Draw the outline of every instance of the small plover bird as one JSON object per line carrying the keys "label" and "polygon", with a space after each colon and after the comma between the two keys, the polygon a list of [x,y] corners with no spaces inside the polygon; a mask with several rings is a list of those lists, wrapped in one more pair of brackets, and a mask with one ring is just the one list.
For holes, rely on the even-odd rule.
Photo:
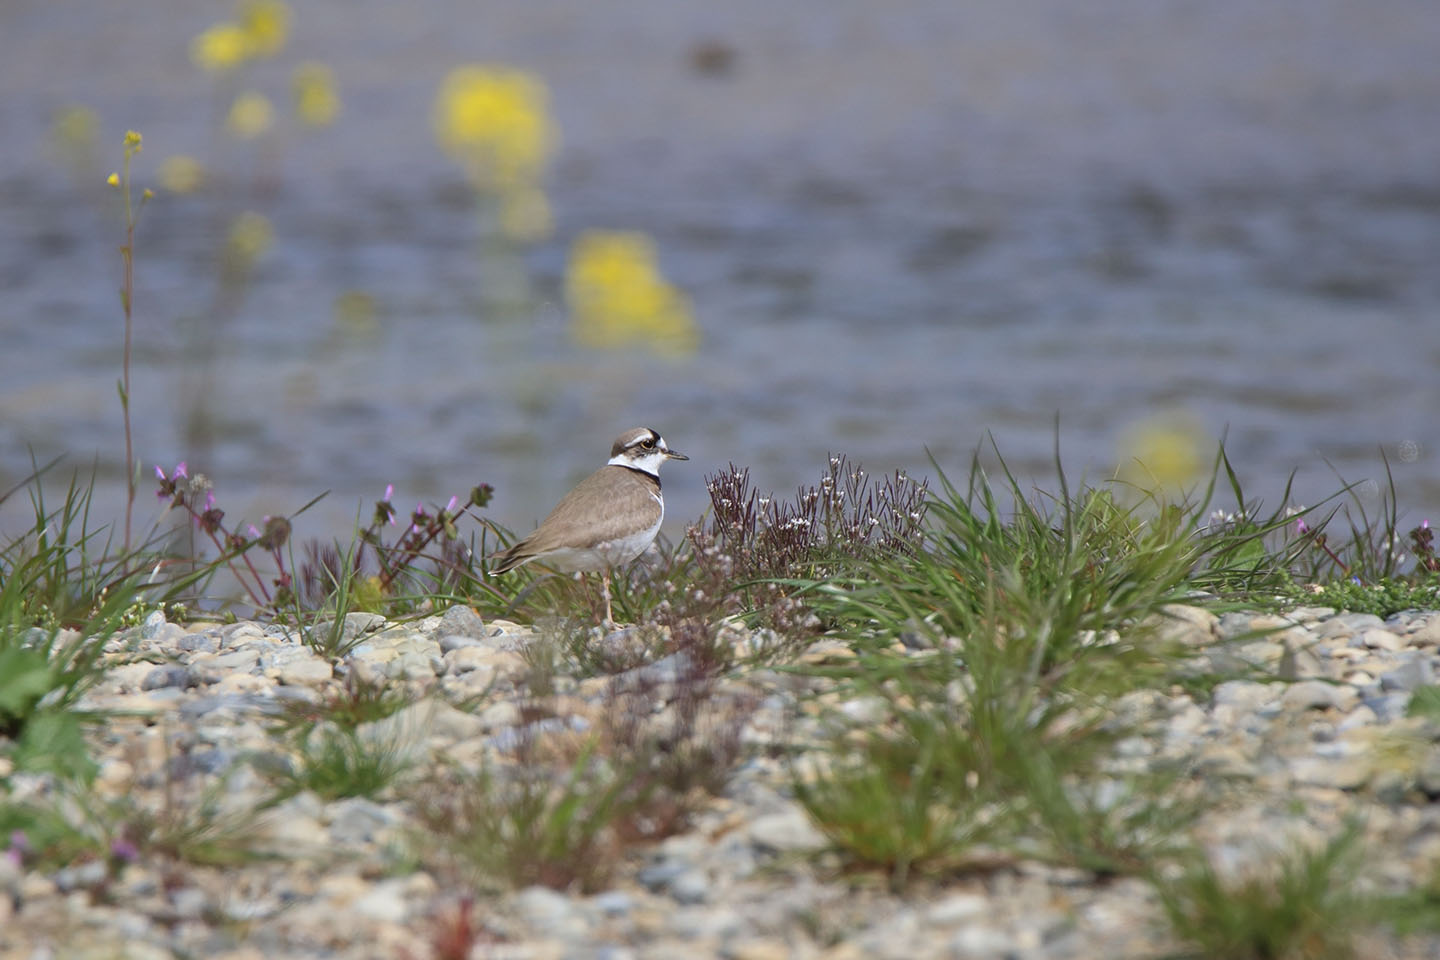
{"label": "small plover bird", "polygon": [[646,550],[655,539],[663,518],[664,504],[658,470],[665,460],[689,460],[686,456],[670,449],[655,430],[641,427],[628,430],[614,440],[609,461],[568,493],[533,532],[502,552],[492,555],[492,573],[502,573],[534,560],[564,573],[601,572],[606,623],[613,623],[609,586],[612,568],[629,563]]}

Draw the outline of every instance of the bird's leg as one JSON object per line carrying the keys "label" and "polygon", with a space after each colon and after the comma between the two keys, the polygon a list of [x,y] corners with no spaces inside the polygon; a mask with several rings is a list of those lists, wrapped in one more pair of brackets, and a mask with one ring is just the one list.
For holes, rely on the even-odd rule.
{"label": "bird's leg", "polygon": [[608,566],[602,570],[602,589],[604,597],[605,613],[605,617],[603,625],[614,626],[615,624],[613,618],[610,593],[610,572]]}

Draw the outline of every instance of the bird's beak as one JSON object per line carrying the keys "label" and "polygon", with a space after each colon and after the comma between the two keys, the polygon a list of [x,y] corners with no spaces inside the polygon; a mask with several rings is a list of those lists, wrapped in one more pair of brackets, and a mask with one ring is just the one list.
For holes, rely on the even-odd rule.
{"label": "bird's beak", "polygon": [[668,459],[678,460],[682,460],[682,461],[690,459],[689,457],[676,451],[668,450],[666,452]]}

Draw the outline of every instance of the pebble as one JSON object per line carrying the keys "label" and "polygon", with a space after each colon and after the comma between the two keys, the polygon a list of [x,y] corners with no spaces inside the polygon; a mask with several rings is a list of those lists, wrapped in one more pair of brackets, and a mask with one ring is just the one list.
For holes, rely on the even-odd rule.
{"label": "pebble", "polygon": [[332,679],[335,673],[329,662],[316,658],[298,658],[290,660],[279,667],[277,678],[281,684],[292,686],[315,687],[323,684]]}
{"label": "pebble", "polygon": [[749,833],[752,843],[761,850],[780,853],[819,849],[827,844],[826,838],[815,826],[803,809],[793,804],[788,810],[756,817],[749,825]]}
{"label": "pebble", "polygon": [[1358,695],[1353,688],[1329,683],[1317,680],[1308,680],[1290,684],[1281,697],[1282,707],[1293,710],[1320,710],[1333,709],[1345,711],[1358,699]]}

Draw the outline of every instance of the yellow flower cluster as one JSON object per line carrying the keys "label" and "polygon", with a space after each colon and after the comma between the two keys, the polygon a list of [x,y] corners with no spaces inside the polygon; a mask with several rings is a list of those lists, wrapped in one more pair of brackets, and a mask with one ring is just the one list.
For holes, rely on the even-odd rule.
{"label": "yellow flower cluster", "polygon": [[478,189],[497,195],[500,206],[500,226],[507,236],[530,242],[546,237],[551,229],[550,208],[539,183],[557,137],[547,109],[548,94],[542,80],[526,72],[497,66],[471,65],[454,69],[442,83],[432,112],[436,138],[441,148],[464,168]]}
{"label": "yellow flower cluster", "polygon": [[219,73],[228,72],[251,60],[272,57],[283,48],[288,37],[290,14],[289,6],[281,0],[245,0],[239,7],[236,20],[217,23],[192,39],[190,51],[192,61],[203,70]]}
{"label": "yellow flower cluster", "polygon": [[454,69],[443,82],[434,109],[435,134],[442,149],[468,170],[480,185],[500,188],[533,184],[540,176],[556,137],[547,112],[547,92],[542,80],[522,71],[492,66],[472,65]]}
{"label": "yellow flower cluster", "polygon": [[270,101],[262,94],[254,92],[245,92],[235,98],[226,120],[226,129],[238,139],[247,140],[257,139],[269,130],[272,125],[274,112]]}
{"label": "yellow flower cluster", "polygon": [[1120,439],[1121,461],[1117,474],[1120,479],[1144,491],[1155,492],[1180,490],[1199,479],[1204,468],[1202,448],[1207,442],[1204,429],[1192,416],[1180,415],[1155,415],[1131,425]]}
{"label": "yellow flower cluster", "polygon": [[172,193],[183,194],[193,192],[202,184],[205,174],[204,168],[198,160],[188,155],[173,155],[163,160],[157,171],[157,178],[161,186]]}
{"label": "yellow flower cluster", "polygon": [[292,88],[296,114],[305,125],[318,127],[330,125],[340,113],[340,102],[332,70],[324,64],[316,62],[304,62],[296,68],[292,77]]}
{"label": "yellow flower cluster", "polygon": [[227,265],[232,269],[247,270],[268,251],[273,243],[273,231],[269,222],[264,216],[253,212],[244,212],[232,222],[227,238],[224,255]]}
{"label": "yellow flower cluster", "polygon": [[61,155],[78,164],[88,159],[97,147],[99,136],[99,118],[93,110],[80,106],[69,106],[60,110],[55,114],[51,130],[51,136],[54,146]]}
{"label": "yellow flower cluster", "polygon": [[698,347],[699,334],[688,298],[660,275],[653,241],[643,233],[619,231],[593,231],[581,234],[573,248],[566,275],[566,290],[572,318],[571,336],[582,345],[593,347],[619,347],[636,341],[668,355],[689,355]]}

